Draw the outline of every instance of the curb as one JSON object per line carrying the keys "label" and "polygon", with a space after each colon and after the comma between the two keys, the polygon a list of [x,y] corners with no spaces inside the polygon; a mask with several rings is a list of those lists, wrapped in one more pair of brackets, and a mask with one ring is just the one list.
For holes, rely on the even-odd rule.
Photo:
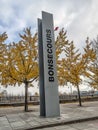
{"label": "curb", "polygon": [[95,120],[98,119],[98,116],[94,117],[91,117],[87,118],[79,119],[68,121],[56,122],[55,124],[55,122],[51,124],[48,124],[40,126],[37,126],[30,128],[24,130],[27,130],[40,129],[52,127],[64,125],[70,125],[68,124],[78,123],[82,122]]}

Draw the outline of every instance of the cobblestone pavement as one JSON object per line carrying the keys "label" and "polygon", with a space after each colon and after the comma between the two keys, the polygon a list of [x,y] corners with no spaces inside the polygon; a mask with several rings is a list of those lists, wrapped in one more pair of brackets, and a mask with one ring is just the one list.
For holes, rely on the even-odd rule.
{"label": "cobblestone pavement", "polygon": [[[47,130],[56,130],[54,129],[63,130],[98,130],[98,120],[91,121],[80,123],[73,123],[75,122],[83,120],[91,119],[98,119],[98,101],[93,101],[95,102],[87,102],[83,103],[83,106],[81,107],[78,106],[78,103],[76,103],[64,104],[60,105],[61,115],[60,117],[50,118],[43,118],[39,116],[39,106],[29,106],[29,112],[24,112],[23,109],[25,108],[21,107],[0,107],[0,130],[20,130],[33,129],[37,128],[40,130],[40,129]],[[46,127],[49,126],[49,128],[43,128]],[[86,127],[82,127],[84,126],[88,126],[88,128]],[[56,126],[59,125],[61,126]],[[70,126],[69,124],[70,122]],[[54,126],[56,127],[53,127]]]}

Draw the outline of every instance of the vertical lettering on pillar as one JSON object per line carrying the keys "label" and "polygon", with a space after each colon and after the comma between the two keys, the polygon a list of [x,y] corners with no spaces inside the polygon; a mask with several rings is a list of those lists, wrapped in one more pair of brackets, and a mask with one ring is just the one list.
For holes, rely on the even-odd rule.
{"label": "vertical lettering on pillar", "polygon": [[47,46],[47,52],[48,66],[48,70],[49,82],[54,82],[55,78],[54,80],[54,72],[53,59],[53,50],[52,41],[51,30],[50,29],[46,29],[46,40],[47,44],[46,42]]}

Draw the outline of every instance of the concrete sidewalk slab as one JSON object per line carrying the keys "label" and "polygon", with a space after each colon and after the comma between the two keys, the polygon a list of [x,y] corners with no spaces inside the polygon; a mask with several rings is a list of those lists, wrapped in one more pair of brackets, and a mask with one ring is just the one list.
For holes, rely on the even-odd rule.
{"label": "concrete sidewalk slab", "polygon": [[[39,114],[39,106],[36,106],[35,111],[26,112],[26,113],[22,111],[19,112],[18,110],[22,110],[21,107],[16,109],[18,109],[16,112],[12,107],[11,110],[13,114],[6,114],[7,108],[4,111],[5,113],[2,112],[1,116],[0,117],[0,130],[31,130],[40,128],[40,129],[48,127],[50,127],[67,124],[71,124],[77,122],[81,122],[89,120],[93,120],[98,119],[98,111],[97,113],[98,107],[98,101],[94,101],[96,102],[85,102],[82,107],[80,107],[75,103],[66,104],[62,104],[60,105],[61,109],[61,115],[60,117],[48,118],[40,117]],[[33,110],[33,107],[31,107],[29,108]]]}

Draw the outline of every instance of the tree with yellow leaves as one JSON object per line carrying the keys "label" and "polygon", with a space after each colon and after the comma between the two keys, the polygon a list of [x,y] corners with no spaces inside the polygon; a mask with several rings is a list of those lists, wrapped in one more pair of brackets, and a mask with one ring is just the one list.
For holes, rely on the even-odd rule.
{"label": "tree with yellow leaves", "polygon": [[64,49],[65,58],[63,58],[60,65],[61,65],[61,70],[60,72],[62,76],[62,83],[64,84],[69,82],[75,86],[77,87],[79,98],[79,104],[81,107],[81,99],[80,94],[79,85],[81,82],[81,78],[80,76],[84,68],[83,67],[81,63],[81,56],[80,58],[81,54],[80,54],[78,49],[77,51],[74,45],[72,41],[69,46]]}
{"label": "tree with yellow leaves", "polygon": [[0,84],[2,80],[1,75],[1,71],[3,68],[3,64],[6,64],[4,62],[4,58],[6,54],[6,44],[4,44],[4,43],[7,38],[7,34],[5,33],[4,33],[0,35]]}
{"label": "tree with yellow leaves", "polygon": [[93,88],[97,88],[98,90],[98,35],[97,38],[92,41],[93,47],[94,51],[95,49],[96,57],[94,63],[92,67],[93,76],[92,79],[93,79],[91,84],[95,87]]}
{"label": "tree with yellow leaves", "polygon": [[2,84],[5,85],[15,85],[17,82],[19,85],[23,83],[25,84],[25,111],[28,111],[28,102],[27,104],[28,90],[29,84],[33,82],[34,80],[38,78],[38,59],[37,42],[37,34],[36,34],[33,36],[32,36],[30,28],[26,28],[23,35],[20,34],[20,36],[21,40],[17,43],[13,43],[13,44],[7,46],[6,51],[6,55],[3,60],[6,63],[2,65],[4,66],[3,67],[1,75],[2,79]]}
{"label": "tree with yellow leaves", "polygon": [[60,81],[61,85],[65,85],[64,84],[69,82],[75,86],[77,87],[78,94],[79,100],[79,106],[82,106],[81,101],[80,90],[79,86],[82,82],[82,78],[81,77],[82,75],[88,77],[86,76],[90,76],[90,74],[87,70],[88,63],[89,64],[91,63],[91,59],[92,61],[95,57],[95,54],[90,45],[90,43],[89,45],[86,41],[86,47],[84,48],[84,52],[85,51],[83,55],[81,55],[81,52],[80,54],[78,49],[77,51],[72,41],[65,49],[64,47],[64,51],[63,49],[65,56],[65,58],[62,58],[62,59],[59,66],[60,66],[59,73],[60,77]]}
{"label": "tree with yellow leaves", "polygon": [[97,89],[98,89],[98,67],[95,66],[95,64],[91,64],[93,65],[89,67],[89,71],[93,74],[90,76],[89,75],[90,81],[91,82],[89,82],[91,86]]}
{"label": "tree with yellow leaves", "polygon": [[67,33],[64,29],[63,27],[59,32],[56,38],[55,44],[56,50],[56,55],[57,65],[57,69],[58,81],[59,85],[62,85],[63,83],[62,78],[63,80],[62,76],[61,71],[61,64],[60,63],[62,62],[63,50],[67,48],[66,47],[69,45],[69,41],[67,39]]}
{"label": "tree with yellow leaves", "polygon": [[[98,35],[96,40],[94,39],[93,41],[89,43],[89,38],[87,42],[87,43],[91,45],[92,47],[92,51],[94,51],[95,52],[93,56],[91,57],[91,61],[93,61],[89,64],[87,64],[88,68],[87,66],[88,70],[88,72],[91,74],[87,77],[90,79],[90,82],[89,82],[91,86],[98,89]],[[92,52],[91,53],[92,55]]]}
{"label": "tree with yellow leaves", "polygon": [[67,31],[63,30],[65,29],[63,27],[59,32],[56,38],[55,44],[56,50],[56,58],[59,59],[62,52],[64,48],[66,48],[67,45],[69,45],[69,41],[67,39]]}

